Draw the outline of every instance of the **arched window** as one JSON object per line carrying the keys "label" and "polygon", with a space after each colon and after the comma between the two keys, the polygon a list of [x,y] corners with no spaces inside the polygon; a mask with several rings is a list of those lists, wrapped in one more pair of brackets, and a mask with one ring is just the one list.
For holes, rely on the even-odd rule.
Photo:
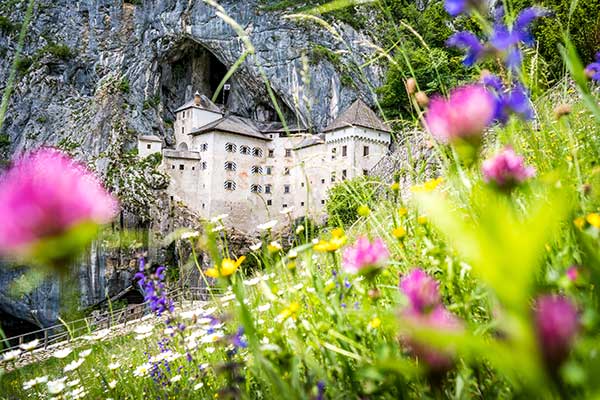
{"label": "arched window", "polygon": [[224,189],[227,190],[232,191],[236,189],[236,184],[234,181],[228,180],[224,182]]}
{"label": "arched window", "polygon": [[260,185],[253,184],[250,189],[252,190],[249,190],[253,193],[262,193],[262,186]]}
{"label": "arched window", "polygon": [[225,150],[228,152],[236,153],[234,152],[236,152],[237,147],[234,143],[230,143],[230,142],[225,144]]}
{"label": "arched window", "polygon": [[255,175],[261,175],[263,172],[263,168],[260,166],[256,166],[256,165],[251,167],[251,173]]}
{"label": "arched window", "polygon": [[199,150],[203,152],[208,150],[208,145],[207,143],[203,143],[202,145],[201,143]]}
{"label": "arched window", "polygon": [[255,147],[255,148],[252,149],[252,155],[256,157],[262,157],[263,155],[263,150],[260,148]]}
{"label": "arched window", "polygon": [[224,169],[227,171],[236,171],[237,168],[236,163],[230,161],[226,161],[224,165]]}
{"label": "arched window", "polygon": [[241,146],[240,147],[240,153],[245,155],[249,155],[250,153],[250,147],[248,146],[243,145]]}
{"label": "arched window", "polygon": [[188,146],[187,143],[183,142],[178,145],[178,150],[186,151],[188,150]]}
{"label": "arched window", "polygon": [[200,163],[200,169],[202,170],[206,170],[207,168],[207,163],[208,162],[204,161]]}

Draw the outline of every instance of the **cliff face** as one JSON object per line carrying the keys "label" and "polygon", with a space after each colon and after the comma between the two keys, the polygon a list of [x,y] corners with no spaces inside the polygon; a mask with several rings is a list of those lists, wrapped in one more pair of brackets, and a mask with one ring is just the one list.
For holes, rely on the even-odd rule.
{"label": "cliff face", "polygon": [[[57,145],[90,163],[122,198],[129,226],[150,227],[150,236],[160,237],[176,227],[197,222],[193,216],[178,211],[166,213],[168,200],[161,190],[166,184],[132,153],[137,135],[157,135],[164,138],[167,145],[173,142],[172,123],[175,109],[190,98],[197,89],[211,97],[227,71],[248,49],[235,31],[217,15],[213,7],[199,0],[145,0],[125,4],[120,0],[38,0],[26,38],[23,58],[18,67],[18,77],[1,134],[9,141],[8,154],[47,145]],[[372,50],[363,44],[366,37],[347,26],[336,26],[343,42],[314,22],[301,22],[285,18],[283,12],[262,12],[258,0],[223,0],[221,5],[229,16],[240,24],[254,46],[254,54],[248,57],[229,81],[231,90],[216,102],[224,102],[229,110],[244,116],[267,120],[277,119],[266,89],[260,66],[289,122],[302,121],[306,126],[323,127],[359,96],[370,101],[370,88],[379,85],[382,73],[375,64],[363,69],[366,84],[352,65],[362,65]],[[113,294],[128,284],[134,271],[133,254],[116,253],[96,245],[83,258],[77,275],[84,305],[104,298],[106,288]],[[0,312],[34,323],[37,318],[45,325],[55,320],[58,309],[57,283],[47,282],[31,293],[17,300],[7,296],[9,285],[19,274],[14,270],[0,271]],[[9,0],[0,4],[0,69],[0,82],[7,82],[16,48],[19,24],[23,20],[27,1]],[[160,261],[167,259],[164,251],[154,250]],[[138,210],[155,209],[141,218]]]}

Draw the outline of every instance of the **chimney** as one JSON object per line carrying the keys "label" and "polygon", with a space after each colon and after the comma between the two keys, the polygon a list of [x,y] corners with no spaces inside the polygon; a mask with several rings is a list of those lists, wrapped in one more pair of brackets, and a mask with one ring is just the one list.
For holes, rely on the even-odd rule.
{"label": "chimney", "polygon": [[194,95],[194,101],[196,106],[200,106],[201,102],[201,96],[199,92],[197,90],[196,93]]}

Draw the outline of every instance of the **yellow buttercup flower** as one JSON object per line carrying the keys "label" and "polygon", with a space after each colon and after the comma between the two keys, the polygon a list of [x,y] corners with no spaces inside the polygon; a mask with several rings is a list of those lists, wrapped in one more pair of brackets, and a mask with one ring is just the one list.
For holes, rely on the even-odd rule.
{"label": "yellow buttercup flower", "polygon": [[398,213],[400,217],[403,217],[407,215],[408,211],[409,210],[405,207],[402,207],[398,209]]}
{"label": "yellow buttercup flower", "polygon": [[381,322],[380,318],[376,317],[375,317],[368,323],[368,327],[371,329],[376,329],[381,326]]}
{"label": "yellow buttercup flower", "polygon": [[585,225],[586,221],[584,217],[576,217],[573,222],[576,227],[580,229],[583,229]]}
{"label": "yellow buttercup flower", "polygon": [[586,219],[589,224],[597,228],[600,228],[600,214],[596,213],[591,213],[587,215]]}
{"label": "yellow buttercup flower", "polygon": [[443,179],[442,177],[438,177],[438,178],[430,180],[422,184],[413,186],[410,190],[415,193],[420,192],[430,192],[434,190],[442,183]]}
{"label": "yellow buttercup flower", "polygon": [[398,227],[394,229],[393,228],[392,235],[397,239],[401,239],[405,237],[406,235],[406,230],[402,227]]}
{"label": "yellow buttercup flower", "polygon": [[360,216],[365,217],[369,215],[371,211],[368,206],[364,205],[362,205],[358,207],[357,212],[359,215]]}
{"label": "yellow buttercup flower", "polygon": [[394,192],[398,192],[400,188],[400,186],[398,182],[395,182],[391,184],[390,189]]}
{"label": "yellow buttercup flower", "polygon": [[324,252],[333,252],[337,250],[343,246],[346,242],[347,238],[344,232],[341,228],[334,228],[331,233],[331,240],[326,240],[322,239],[313,247],[315,251]]}
{"label": "yellow buttercup flower", "polygon": [[279,314],[279,318],[282,320],[286,320],[287,318],[291,318],[295,320],[297,317],[297,312],[300,308],[300,304],[297,302],[292,302]]}
{"label": "yellow buttercup flower", "polygon": [[423,225],[427,223],[427,217],[425,216],[419,216],[417,219],[418,224]]}
{"label": "yellow buttercup flower", "polygon": [[212,278],[216,278],[228,276],[232,275],[238,268],[245,259],[247,257],[243,256],[235,260],[228,258],[223,258],[220,268],[210,268],[204,273],[208,276]]}

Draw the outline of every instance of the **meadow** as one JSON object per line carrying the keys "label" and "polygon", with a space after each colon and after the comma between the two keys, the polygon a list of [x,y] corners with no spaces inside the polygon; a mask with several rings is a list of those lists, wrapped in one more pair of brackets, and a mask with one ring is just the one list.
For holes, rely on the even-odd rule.
{"label": "meadow", "polygon": [[[224,293],[190,309],[178,310],[168,294],[171,265],[157,268],[140,258],[138,277],[155,318],[149,319],[127,335],[93,335],[39,363],[11,368],[27,349],[3,354],[0,398],[124,399],[169,398],[281,399],[512,398],[594,398],[600,396],[600,338],[598,291],[600,287],[600,108],[599,103],[600,59],[583,61],[566,33],[559,48],[565,76],[541,91],[531,79],[531,22],[552,16],[541,6],[496,13],[495,20],[484,14],[477,1],[446,0],[445,9],[452,16],[469,16],[480,25],[477,36],[468,31],[454,32],[445,43],[464,52],[471,77],[435,94],[419,89],[429,84],[412,75],[401,80],[418,138],[430,150],[433,175],[402,170],[387,179],[359,178],[339,184],[328,202],[329,224],[315,228],[307,219],[296,226],[291,247],[274,220],[260,226],[262,236],[247,254],[234,254],[228,247],[223,215],[206,222],[203,231],[181,231],[174,239],[211,254],[212,268],[202,269],[193,251],[190,259],[208,285],[222,289]],[[20,159],[1,177],[0,214],[7,223],[0,230],[0,252],[32,260],[55,275],[94,236],[96,226],[111,220],[117,201],[102,189],[101,183],[58,151],[44,150]],[[62,173],[61,184],[73,186],[83,177],[90,186],[66,196],[35,176]],[[26,226],[20,223],[32,208],[13,208],[19,201],[45,210],[56,219],[41,218]]]}

